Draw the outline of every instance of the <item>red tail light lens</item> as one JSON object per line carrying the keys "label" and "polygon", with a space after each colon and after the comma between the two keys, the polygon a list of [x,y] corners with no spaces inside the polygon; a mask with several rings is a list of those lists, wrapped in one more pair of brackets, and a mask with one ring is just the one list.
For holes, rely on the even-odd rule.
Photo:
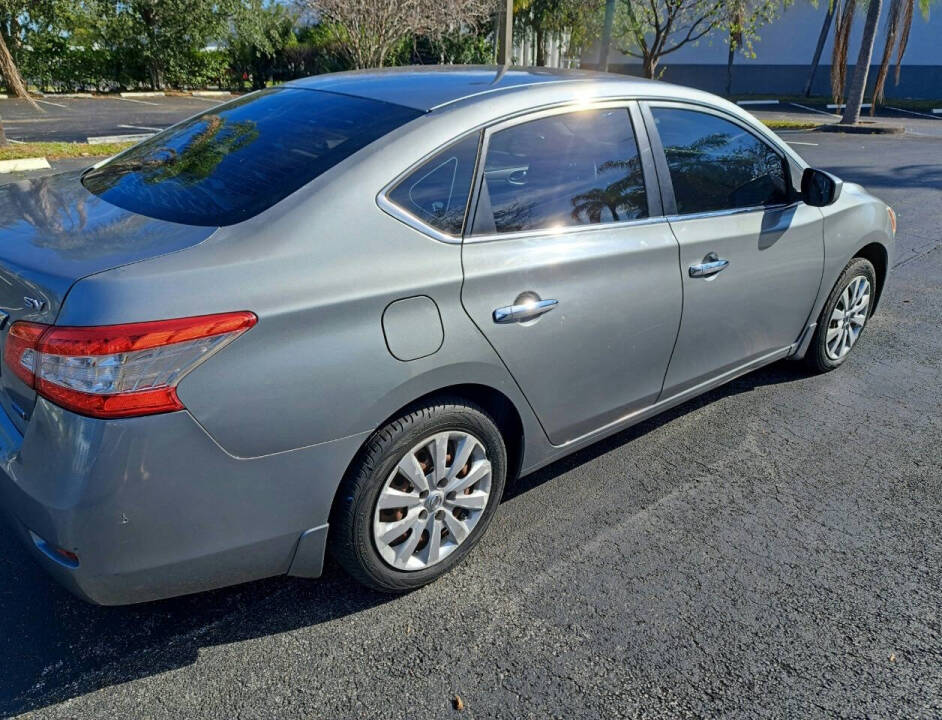
{"label": "red tail light lens", "polygon": [[109,326],[59,327],[21,321],[14,323],[9,332],[4,350],[4,362],[23,382],[35,388],[38,394],[70,410],[95,417],[108,418],[137,416],[183,409],[175,388],[185,374],[257,323],[257,317],[249,311],[223,314]]}

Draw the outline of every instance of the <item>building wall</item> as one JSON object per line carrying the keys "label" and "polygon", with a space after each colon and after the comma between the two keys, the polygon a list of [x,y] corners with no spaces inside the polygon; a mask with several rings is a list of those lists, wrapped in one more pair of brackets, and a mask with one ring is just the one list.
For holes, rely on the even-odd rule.
{"label": "building wall", "polygon": [[[732,94],[800,95],[808,78],[810,64],[827,7],[827,0],[820,0],[817,9],[805,0],[798,0],[799,4],[787,8],[779,19],[759,30],[760,38],[754,42],[755,58],[747,58],[737,52],[733,66]],[[917,12],[903,61],[899,86],[895,85],[892,69],[884,92],[887,98],[942,99],[942,6],[937,6],[927,20]],[[695,45],[688,45],[664,57],[660,65],[661,79],[720,93],[725,93],[728,49],[723,33],[712,33]],[[811,91],[817,95],[830,95],[830,62],[833,45],[833,23]],[[641,75],[640,61],[620,52],[614,42],[610,58],[610,70]],[[858,12],[850,38],[848,59],[852,62],[856,59],[864,21],[862,12]],[[873,59],[878,62],[882,55],[889,2],[885,1]],[[588,56],[589,65],[598,58],[598,49]],[[870,73],[871,87],[876,73]]]}

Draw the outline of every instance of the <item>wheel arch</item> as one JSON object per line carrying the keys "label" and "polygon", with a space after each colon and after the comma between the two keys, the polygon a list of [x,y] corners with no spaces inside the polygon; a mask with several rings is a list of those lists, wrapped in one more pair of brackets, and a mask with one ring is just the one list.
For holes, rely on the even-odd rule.
{"label": "wheel arch", "polygon": [[870,314],[876,311],[885,283],[888,271],[888,253],[886,248],[883,244],[874,241],[862,247],[854,253],[853,257],[866,259],[873,265],[876,273],[877,285],[875,289],[873,307]]}
{"label": "wheel arch", "polygon": [[[352,471],[375,433],[390,422],[420,406],[440,398],[466,400],[482,408],[493,418],[505,440],[507,451],[508,482],[518,475],[522,467],[526,441],[526,433],[523,416],[518,408],[508,395],[493,386],[481,383],[470,382],[446,385],[429,391],[402,405],[387,415],[375,425],[374,431],[365,438],[345,469],[344,478]],[[331,505],[331,510],[336,503],[342,481],[335,492]]]}

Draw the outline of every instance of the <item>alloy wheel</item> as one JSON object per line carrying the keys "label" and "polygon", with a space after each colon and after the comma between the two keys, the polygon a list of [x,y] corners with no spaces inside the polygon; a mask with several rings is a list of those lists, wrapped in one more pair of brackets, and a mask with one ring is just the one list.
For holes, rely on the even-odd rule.
{"label": "alloy wheel", "polygon": [[491,480],[491,466],[483,444],[479,439],[464,431],[443,431],[435,434],[419,442],[399,461],[386,480],[377,500],[373,517],[373,543],[384,561],[398,570],[413,571],[421,570],[441,562],[466,540],[482,517],[490,496]]}
{"label": "alloy wheel", "polygon": [[871,284],[866,277],[859,275],[852,278],[841,294],[830,316],[825,342],[827,356],[832,360],[840,360],[847,354],[857,341],[868,317],[871,294]]}

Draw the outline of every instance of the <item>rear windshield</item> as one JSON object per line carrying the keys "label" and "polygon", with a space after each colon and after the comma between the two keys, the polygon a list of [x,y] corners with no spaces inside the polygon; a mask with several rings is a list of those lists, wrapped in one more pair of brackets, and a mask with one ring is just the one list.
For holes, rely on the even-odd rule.
{"label": "rear windshield", "polygon": [[83,176],[84,187],[108,202],[139,214],[179,223],[208,226],[232,225],[257,215],[368,144],[421,114],[417,110],[389,103],[307,89],[278,88],[249,95],[203,113],[153,137]]}

